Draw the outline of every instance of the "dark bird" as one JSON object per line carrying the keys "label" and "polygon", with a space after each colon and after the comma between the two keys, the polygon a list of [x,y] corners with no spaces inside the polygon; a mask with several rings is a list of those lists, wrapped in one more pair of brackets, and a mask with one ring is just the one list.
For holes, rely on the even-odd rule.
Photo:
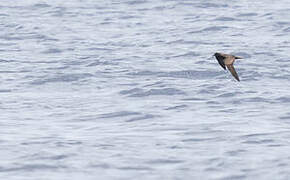
{"label": "dark bird", "polygon": [[238,76],[237,72],[236,72],[234,67],[233,64],[235,61],[235,59],[243,59],[240,57],[228,54],[219,53],[215,53],[214,55],[218,61],[218,62],[224,70],[228,69],[235,78],[237,81],[241,81],[240,80]]}

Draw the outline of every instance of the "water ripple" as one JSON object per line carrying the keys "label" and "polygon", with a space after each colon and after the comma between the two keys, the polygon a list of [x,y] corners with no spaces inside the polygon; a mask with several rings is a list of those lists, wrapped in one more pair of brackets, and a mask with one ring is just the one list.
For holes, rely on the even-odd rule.
{"label": "water ripple", "polygon": [[[290,149],[290,115],[289,106],[290,98],[289,83],[290,79],[289,32],[289,1],[234,1],[142,0],[108,1],[32,1],[1,1],[0,11],[0,99],[1,120],[0,143],[1,164],[0,169],[2,179],[39,179],[41,174],[51,174],[50,179],[68,179],[67,174],[71,174],[70,179],[157,179],[272,179],[289,179],[290,159],[289,155]],[[223,71],[213,56],[214,52],[230,53],[244,58],[234,63],[241,80],[237,82],[228,71]]]}
{"label": "water ripple", "polygon": [[169,95],[182,95],[187,94],[184,91],[173,88],[169,88],[153,89],[147,90],[147,91],[142,89],[136,88],[132,88],[134,89],[120,91],[120,94],[127,95],[129,95],[129,97],[144,97],[149,96],[164,95],[168,96]]}

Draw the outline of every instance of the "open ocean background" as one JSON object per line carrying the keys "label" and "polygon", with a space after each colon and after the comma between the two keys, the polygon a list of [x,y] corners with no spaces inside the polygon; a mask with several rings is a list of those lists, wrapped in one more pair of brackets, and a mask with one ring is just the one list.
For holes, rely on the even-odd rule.
{"label": "open ocean background", "polygon": [[[290,0],[270,1],[232,0],[228,1],[208,0],[70,0],[29,0],[9,1],[5,0],[0,5],[0,180],[75,180],[116,179],[120,180],[137,179],[173,179],[177,180],[210,179],[224,180],[241,179],[285,180],[290,178]],[[231,53],[245,58],[236,61],[235,66],[241,80],[239,84],[229,73],[223,70],[212,55],[216,52]]]}

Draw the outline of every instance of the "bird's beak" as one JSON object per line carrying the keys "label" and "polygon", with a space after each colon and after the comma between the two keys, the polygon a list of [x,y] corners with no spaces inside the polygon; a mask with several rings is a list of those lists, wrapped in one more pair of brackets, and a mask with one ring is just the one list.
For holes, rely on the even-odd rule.
{"label": "bird's beak", "polygon": [[235,59],[244,59],[241,57],[235,56]]}

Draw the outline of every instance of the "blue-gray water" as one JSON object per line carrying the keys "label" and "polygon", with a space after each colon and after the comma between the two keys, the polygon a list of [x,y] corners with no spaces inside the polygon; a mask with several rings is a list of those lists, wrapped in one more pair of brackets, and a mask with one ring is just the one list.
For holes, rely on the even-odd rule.
{"label": "blue-gray water", "polygon": [[[32,180],[158,179],[290,179],[290,54],[290,8],[288,0],[274,1],[267,0],[258,2],[248,0],[217,1],[201,0],[194,1],[178,0],[101,0],[97,1],[89,0],[47,1],[1,1],[0,11],[0,178],[7,180]],[[236,82],[230,74],[222,69],[212,55],[216,52],[232,53],[245,58],[234,63],[242,82]]]}

